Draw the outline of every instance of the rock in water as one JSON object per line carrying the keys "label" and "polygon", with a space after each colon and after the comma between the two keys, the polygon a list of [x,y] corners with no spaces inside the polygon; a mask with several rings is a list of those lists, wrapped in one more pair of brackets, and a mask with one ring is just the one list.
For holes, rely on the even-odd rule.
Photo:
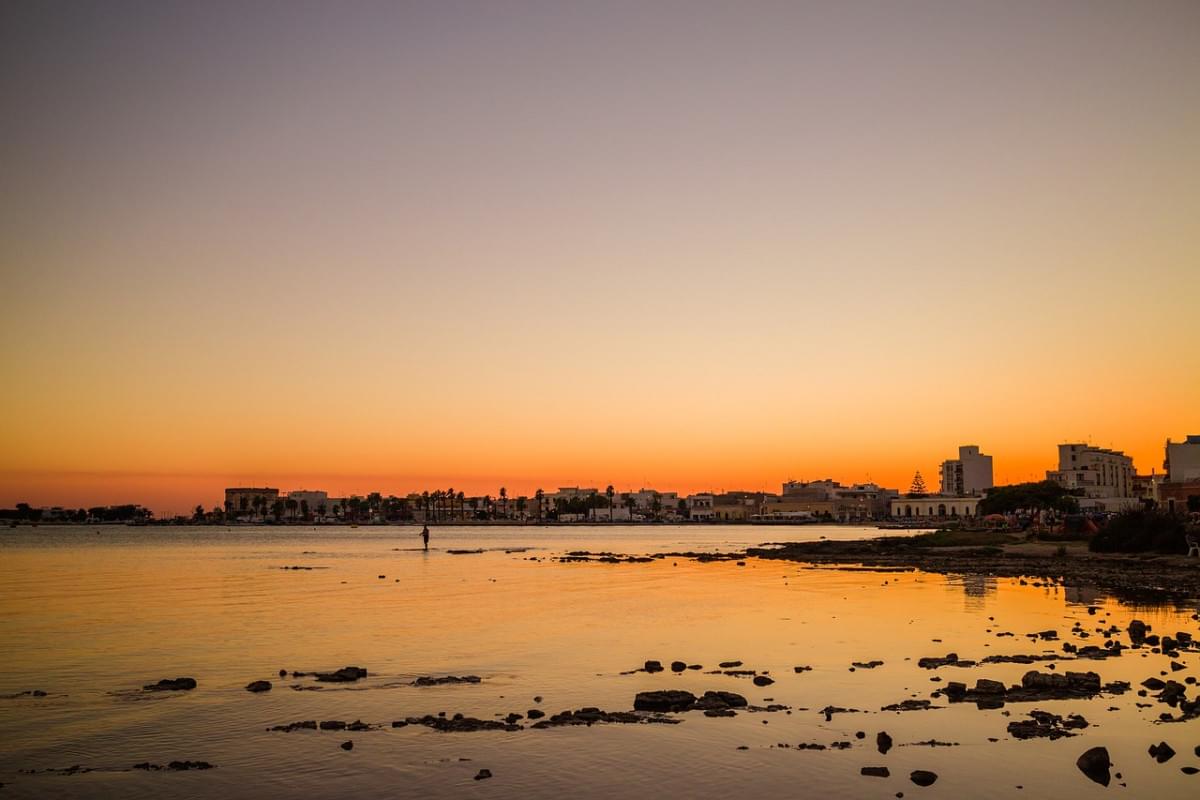
{"label": "rock in water", "polygon": [[649,660],[645,662],[643,667],[644,671],[654,673],[664,671],[661,662],[654,660]]}
{"label": "rock in water", "polygon": [[197,684],[195,679],[188,677],[178,677],[174,679],[163,679],[154,684],[143,685],[143,689],[147,691],[188,691],[196,688]]}
{"label": "rock in water", "polygon": [[924,770],[915,770],[910,775],[910,780],[915,784],[922,787],[927,787],[933,784],[938,778],[937,774],[933,772]]}
{"label": "rock in water", "polygon": [[889,734],[885,732],[879,732],[876,737],[877,747],[880,754],[885,754],[890,750],[893,745],[893,741]]}
{"label": "rock in water", "polygon": [[696,701],[695,695],[690,692],[681,690],[639,692],[635,697],[634,709],[648,711],[683,711],[689,709]]}
{"label": "rock in water", "polygon": [[480,769],[476,775],[474,776],[474,780],[482,780],[491,778],[492,774],[489,769]]}
{"label": "rock in water", "polygon": [[672,672],[683,672],[687,667],[687,663],[680,661],[673,661],[671,665]]}
{"label": "rock in water", "polygon": [[880,767],[861,767],[860,774],[864,776],[886,778],[890,777],[890,772],[887,766]]}
{"label": "rock in water", "polygon": [[1107,787],[1111,781],[1110,769],[1112,765],[1106,747],[1098,746],[1090,749],[1083,753],[1077,760],[1077,767],[1090,779],[1095,782]]}
{"label": "rock in water", "polygon": [[269,691],[273,688],[271,682],[264,680],[259,680],[252,682],[245,687],[247,691],[254,693]]}
{"label": "rock in water", "polygon": [[752,680],[755,686],[763,687],[768,686],[774,683],[773,679],[764,675],[756,675]]}
{"label": "rock in water", "polygon": [[353,749],[353,741],[349,740],[344,742],[340,745],[342,749],[348,751]]}
{"label": "rock in water", "polygon": [[1160,764],[1164,763],[1173,758],[1176,753],[1164,740],[1157,745],[1151,745],[1149,749],[1149,754]]}

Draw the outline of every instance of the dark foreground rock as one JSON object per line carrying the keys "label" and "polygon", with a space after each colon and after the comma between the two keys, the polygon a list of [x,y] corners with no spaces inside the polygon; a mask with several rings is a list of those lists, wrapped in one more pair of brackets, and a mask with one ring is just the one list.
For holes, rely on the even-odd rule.
{"label": "dark foreground rock", "polygon": [[424,676],[418,677],[413,681],[413,685],[425,687],[430,686],[461,684],[478,684],[483,680],[478,676],[468,675],[466,676],[442,676],[438,677]]}
{"label": "dark foreground rock", "polygon": [[890,772],[887,766],[878,767],[868,766],[867,767],[861,767],[860,774],[864,776],[886,778],[890,777]]}
{"label": "dark foreground rock", "polygon": [[493,775],[489,769],[483,768],[478,771],[474,778],[476,781],[493,778]]}
{"label": "dark foreground rock", "polygon": [[148,762],[143,762],[132,766],[133,770],[156,771],[173,771],[206,770],[215,768],[215,765],[205,761],[192,761],[172,761],[165,765],[155,764]]}
{"label": "dark foreground rock", "polygon": [[1077,760],[1076,765],[1083,774],[1096,783],[1107,787],[1111,781],[1111,774],[1110,769],[1112,765],[1106,747],[1098,746],[1085,751]]}
{"label": "dark foreground rock", "polygon": [[[683,712],[695,710],[703,711],[710,716],[733,716],[729,713],[720,713],[739,708],[749,708],[747,699],[740,694],[724,691],[708,691],[698,698],[690,692],[682,690],[663,690],[637,693],[634,702],[634,709],[638,711],[667,712]],[[767,706],[761,710],[778,710],[784,707]]]}
{"label": "dark foreground rock", "polygon": [[1006,687],[998,681],[980,678],[973,689],[969,689],[962,682],[950,682],[941,692],[952,702],[975,702],[982,708],[994,708],[1002,706],[1006,702],[1034,702],[1059,699],[1073,699],[1093,697],[1103,691],[1099,675],[1093,672],[1040,673],[1036,671],[1028,671],[1022,678],[1021,684]]}
{"label": "dark foreground rock", "polygon": [[1160,764],[1165,763],[1176,755],[1174,749],[1164,741],[1156,745],[1151,745],[1149,749],[1149,755],[1153,758]]}
{"label": "dark foreground rock", "polygon": [[922,770],[916,770],[910,773],[910,780],[918,786],[927,787],[931,785],[937,781],[938,775],[932,771]]}
{"label": "dark foreground rock", "polygon": [[272,685],[270,681],[262,680],[252,682],[245,687],[246,691],[256,693],[269,691],[272,689]]}
{"label": "dark foreground rock", "polygon": [[409,717],[404,720],[409,725],[420,725],[442,732],[473,732],[491,730],[512,732],[522,730],[522,725],[495,720],[484,720],[471,717],[467,717],[462,714],[456,714],[450,717],[427,715],[423,717]]}
{"label": "dark foreground rock", "polygon": [[532,725],[533,729],[542,729],[567,726],[589,726],[599,723],[632,724],[651,724],[655,723],[678,724],[681,720],[654,714],[638,713],[631,711],[608,712],[595,707],[586,707],[574,711],[568,710],[555,714]]}
{"label": "dark foreground rock", "polygon": [[1007,727],[1008,734],[1015,738],[1024,740],[1036,738],[1047,738],[1052,740],[1076,735],[1073,731],[1086,728],[1090,725],[1085,718],[1074,713],[1065,717],[1040,710],[1036,710],[1029,713],[1030,719],[1010,722]]}
{"label": "dark foreground rock", "polygon": [[172,679],[163,679],[154,684],[148,684],[143,686],[143,690],[148,691],[189,691],[197,688],[197,683],[195,679],[188,677],[179,677]]}

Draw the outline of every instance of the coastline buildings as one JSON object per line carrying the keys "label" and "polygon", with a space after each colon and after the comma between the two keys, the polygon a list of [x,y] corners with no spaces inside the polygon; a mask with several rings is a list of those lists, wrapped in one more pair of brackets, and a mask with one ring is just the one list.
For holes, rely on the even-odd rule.
{"label": "coastline buildings", "polygon": [[265,515],[279,498],[279,489],[269,487],[235,487],[225,489],[224,509],[227,515],[236,517],[250,514]]}
{"label": "coastline buildings", "polygon": [[950,459],[943,462],[940,468],[941,494],[951,496],[978,495],[993,487],[993,472],[992,457],[981,453],[979,447],[975,445],[959,446],[959,455],[957,459]]}
{"label": "coastline buildings", "polygon": [[961,497],[938,494],[898,497],[890,501],[891,516],[902,519],[924,518],[933,519],[977,517],[978,513],[978,506],[983,498],[979,496],[965,496]]}
{"label": "coastline buildings", "polygon": [[1175,443],[1168,439],[1165,446],[1164,468],[1166,472],[1165,480],[1156,487],[1157,500],[1161,506],[1171,513],[1200,512],[1200,435],[1188,435],[1183,442]]}
{"label": "coastline buildings", "polygon": [[1069,491],[1081,493],[1079,500],[1081,509],[1103,511],[1117,511],[1138,505],[1134,490],[1135,472],[1131,458],[1120,451],[1096,447],[1082,443],[1065,443],[1058,446],[1059,461],[1058,470],[1048,470],[1046,474],[1047,480],[1053,481]]}

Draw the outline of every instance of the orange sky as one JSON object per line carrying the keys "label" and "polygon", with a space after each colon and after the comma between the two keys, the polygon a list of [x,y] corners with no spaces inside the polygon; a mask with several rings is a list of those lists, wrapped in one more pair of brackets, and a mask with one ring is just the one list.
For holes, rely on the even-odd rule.
{"label": "orange sky", "polygon": [[0,152],[7,177],[0,189],[0,364],[0,505],[147,502],[161,513],[217,503],[226,483],[401,493],[436,485],[480,493],[577,484],[686,489],[776,488],[787,477],[877,481],[903,489],[918,467],[933,484],[938,463],[969,442],[994,455],[998,482],[1040,478],[1062,440],[1084,440],[1129,451],[1141,473],[1161,465],[1163,440],[1200,432],[1200,47],[1200,6],[1168,3],[859,4],[413,4],[388,9],[296,7],[283,25],[266,6],[9,10],[0,31],[0,91],[9,110]]}

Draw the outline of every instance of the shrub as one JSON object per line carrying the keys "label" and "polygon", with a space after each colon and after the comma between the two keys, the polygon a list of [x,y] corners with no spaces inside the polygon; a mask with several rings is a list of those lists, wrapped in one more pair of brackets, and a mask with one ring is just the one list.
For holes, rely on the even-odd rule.
{"label": "shrub", "polygon": [[1142,508],[1123,512],[1114,517],[1092,537],[1089,547],[1093,552],[1153,552],[1171,554],[1182,554],[1186,552],[1185,527],[1180,519],[1160,511]]}

